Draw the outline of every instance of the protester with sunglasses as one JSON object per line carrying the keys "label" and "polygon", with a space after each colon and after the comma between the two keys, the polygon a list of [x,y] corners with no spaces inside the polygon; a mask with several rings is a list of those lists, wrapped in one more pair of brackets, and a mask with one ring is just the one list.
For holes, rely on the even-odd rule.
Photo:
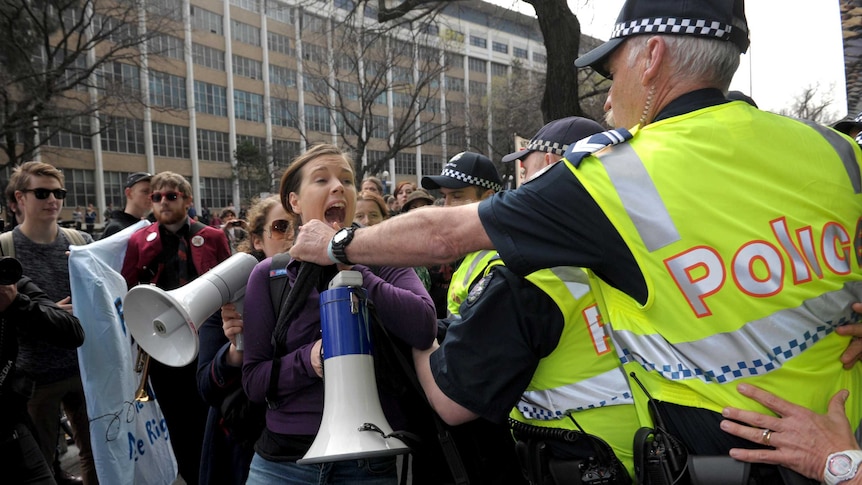
{"label": "protester with sunglasses", "polygon": [[[63,174],[52,165],[40,162],[27,162],[16,168],[11,176],[7,193],[13,194],[17,211],[24,219],[11,233],[12,244],[4,252],[4,256],[13,254],[21,263],[25,274],[66,312],[72,313],[72,307],[67,254],[70,245],[91,243],[93,238],[88,234],[72,229],[61,228],[58,223],[66,194]],[[35,383],[34,392],[28,404],[28,409],[41,450],[47,463],[54,464],[54,478],[59,483],[81,483],[80,478],[70,476],[60,469],[56,454],[61,404],[72,426],[76,443],[79,448],[83,483],[93,484],[98,483],[90,446],[88,417],[76,350],[48,344],[40,339],[22,339],[16,368]]]}
{"label": "protester with sunglasses", "polygon": [[[222,231],[191,220],[188,215],[188,208],[192,202],[192,187],[182,175],[172,172],[162,172],[152,177],[150,184],[152,190],[151,197],[156,223],[135,232],[129,239],[122,271],[129,288],[141,283],[152,283],[164,290],[173,290],[186,284],[231,256],[227,240]],[[197,366],[195,362],[183,367],[170,367],[151,359],[150,364],[150,380],[167,423],[170,438],[181,476],[190,485],[198,483],[202,445],[208,407],[197,393],[196,376]]]}
{"label": "protester with sunglasses", "polygon": [[[229,303],[221,307],[221,320],[208,319],[199,330],[200,348],[198,358],[198,384],[201,395],[210,406],[203,447],[199,484],[244,484],[254,452],[253,444],[262,429],[250,429],[236,430],[220,425],[224,423],[222,409],[233,404],[246,406],[247,398],[233,394],[241,388],[241,369],[243,352],[238,340],[243,328],[243,317],[235,303]],[[251,207],[248,213],[249,237],[238,245],[238,251],[246,252],[261,260],[288,250],[293,239],[295,230],[294,217],[286,213],[277,196],[271,196],[260,200]],[[263,413],[260,407],[257,412],[262,424]],[[237,435],[238,431],[246,436]]]}

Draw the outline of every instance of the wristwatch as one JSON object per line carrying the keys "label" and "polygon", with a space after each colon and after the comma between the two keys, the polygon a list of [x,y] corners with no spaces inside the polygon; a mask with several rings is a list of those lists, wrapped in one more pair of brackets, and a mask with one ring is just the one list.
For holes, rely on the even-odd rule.
{"label": "wristwatch", "polygon": [[333,262],[351,266],[355,264],[349,261],[346,255],[346,246],[352,241],[356,227],[352,226],[348,226],[337,231],[329,243],[329,255]]}
{"label": "wristwatch", "polygon": [[855,477],[862,462],[862,450],[848,450],[830,454],[827,459],[824,474],[824,482],[828,485],[835,485]]}

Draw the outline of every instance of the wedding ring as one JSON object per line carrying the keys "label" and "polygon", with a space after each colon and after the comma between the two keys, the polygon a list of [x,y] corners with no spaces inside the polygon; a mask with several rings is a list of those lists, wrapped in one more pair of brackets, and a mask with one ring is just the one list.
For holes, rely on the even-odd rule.
{"label": "wedding ring", "polygon": [[772,432],[772,430],[767,429],[763,429],[762,434],[762,439],[763,443],[767,446],[771,446],[770,443]]}

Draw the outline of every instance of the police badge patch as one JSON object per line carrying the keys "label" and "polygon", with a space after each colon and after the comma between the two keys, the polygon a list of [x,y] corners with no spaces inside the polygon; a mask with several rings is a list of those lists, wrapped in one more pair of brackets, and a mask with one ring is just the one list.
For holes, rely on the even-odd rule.
{"label": "police badge patch", "polygon": [[471,306],[482,294],[493,277],[494,273],[491,272],[476,283],[470,291],[465,301],[468,306]]}

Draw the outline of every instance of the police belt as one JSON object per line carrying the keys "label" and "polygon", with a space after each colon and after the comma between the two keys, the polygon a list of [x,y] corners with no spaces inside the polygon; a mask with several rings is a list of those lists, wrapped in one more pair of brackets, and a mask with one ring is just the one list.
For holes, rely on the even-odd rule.
{"label": "police belt", "polygon": [[530,425],[510,418],[509,423],[516,441],[516,451],[524,474],[532,485],[629,485],[631,481],[626,470],[609,445],[598,437],[575,430],[558,428],[547,428]]}

